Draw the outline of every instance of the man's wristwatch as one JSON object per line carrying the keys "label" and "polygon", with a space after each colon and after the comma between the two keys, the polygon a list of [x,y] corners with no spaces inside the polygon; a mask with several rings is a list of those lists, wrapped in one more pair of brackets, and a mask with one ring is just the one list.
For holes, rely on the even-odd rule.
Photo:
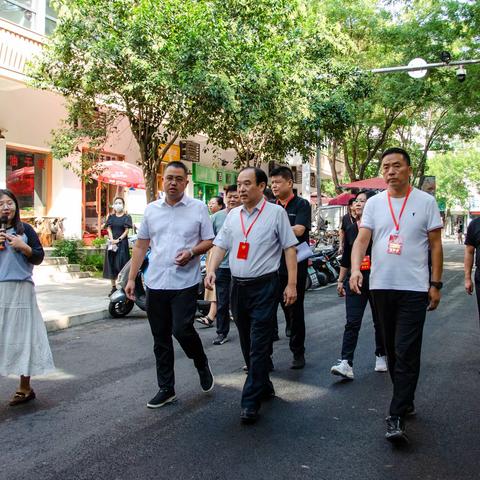
{"label": "man's wristwatch", "polygon": [[436,288],[437,290],[441,290],[443,286],[443,283],[441,282],[437,282],[431,281],[430,284],[430,286]]}
{"label": "man's wristwatch", "polygon": [[195,257],[195,254],[192,248],[191,249],[190,247],[189,252],[191,256],[191,258]]}

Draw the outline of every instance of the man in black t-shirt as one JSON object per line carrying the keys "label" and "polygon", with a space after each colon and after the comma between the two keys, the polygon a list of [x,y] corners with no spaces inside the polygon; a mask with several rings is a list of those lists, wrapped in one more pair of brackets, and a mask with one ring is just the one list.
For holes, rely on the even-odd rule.
{"label": "man in black t-shirt", "polygon": [[[272,190],[277,199],[277,203],[285,208],[289,218],[290,224],[299,244],[305,242],[309,243],[309,232],[311,228],[311,208],[308,201],[294,194],[293,189],[293,175],[291,169],[285,166],[274,168],[270,175]],[[302,369],[305,364],[304,352],[305,334],[304,303],[305,289],[308,266],[308,259],[298,263],[297,274],[297,301],[292,305],[286,307],[283,298],[280,300],[286,321],[286,329],[290,334],[290,348],[293,354],[292,369]],[[281,290],[282,292],[288,282],[288,275],[283,254],[279,271]]]}
{"label": "man in black t-shirt", "polygon": [[466,291],[469,295],[473,295],[472,270],[475,257],[475,274],[474,279],[477,302],[478,309],[480,314],[480,218],[476,218],[469,224],[465,240],[464,268],[465,276],[465,287]]}

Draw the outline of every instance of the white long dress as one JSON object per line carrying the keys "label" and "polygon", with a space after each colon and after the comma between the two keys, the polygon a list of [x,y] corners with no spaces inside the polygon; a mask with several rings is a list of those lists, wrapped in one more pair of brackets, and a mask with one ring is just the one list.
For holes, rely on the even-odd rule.
{"label": "white long dress", "polygon": [[18,375],[33,376],[47,374],[55,369],[44,322],[38,306],[33,283],[29,281],[7,281],[0,283],[0,375]]}

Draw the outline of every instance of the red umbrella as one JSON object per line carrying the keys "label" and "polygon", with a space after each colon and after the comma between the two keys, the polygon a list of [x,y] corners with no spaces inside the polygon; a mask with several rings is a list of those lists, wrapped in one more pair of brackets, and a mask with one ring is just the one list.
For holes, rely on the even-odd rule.
{"label": "red umbrella", "polygon": [[100,182],[130,188],[145,189],[145,186],[142,169],[132,164],[121,161],[103,161],[94,165],[91,170],[91,177]]}
{"label": "red umbrella", "polygon": [[342,186],[342,188],[351,188],[366,189],[379,190],[383,190],[387,189],[387,185],[384,179],[380,177],[375,178],[371,178],[358,181],[347,184]]}
{"label": "red umbrella", "polygon": [[355,197],[355,195],[348,193],[342,193],[328,202],[328,205],[337,205],[344,206],[348,205],[348,203],[350,199]]}

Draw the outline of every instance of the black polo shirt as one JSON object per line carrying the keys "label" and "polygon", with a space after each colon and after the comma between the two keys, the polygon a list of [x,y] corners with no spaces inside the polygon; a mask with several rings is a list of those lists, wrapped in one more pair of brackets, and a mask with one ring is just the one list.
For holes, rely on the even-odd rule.
{"label": "black polo shirt", "polygon": [[[309,243],[309,232],[311,229],[311,207],[309,202],[305,199],[294,194],[294,197],[290,200],[285,208],[291,225],[292,227],[296,225],[301,225],[305,227],[305,232],[297,238],[299,244],[305,242]],[[280,275],[289,275],[286,266],[284,253],[282,255],[281,263],[279,271]],[[298,267],[299,270],[308,268],[308,259],[302,262],[299,262]],[[281,203],[277,201],[277,204],[281,205]]]}
{"label": "black polo shirt", "polygon": [[349,214],[351,213],[347,213],[343,216],[341,224],[341,231],[342,229],[345,233],[349,226],[356,223],[356,219]]}
{"label": "black polo shirt", "polygon": [[476,218],[470,223],[468,227],[467,232],[464,243],[475,248],[475,266],[480,270],[480,218]]}

